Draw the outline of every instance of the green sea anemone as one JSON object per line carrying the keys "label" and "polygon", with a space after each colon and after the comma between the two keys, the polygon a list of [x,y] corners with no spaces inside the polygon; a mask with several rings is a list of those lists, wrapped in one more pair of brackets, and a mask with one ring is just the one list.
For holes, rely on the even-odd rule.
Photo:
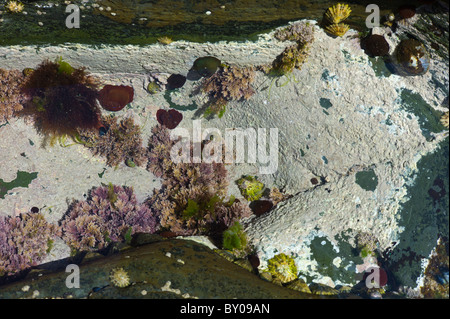
{"label": "green sea anemone", "polygon": [[278,279],[283,283],[291,282],[296,279],[298,274],[294,259],[291,257],[283,253],[279,253],[281,254],[276,255],[272,258],[268,260],[268,270],[272,275],[274,277]]}
{"label": "green sea anemone", "polygon": [[155,82],[150,82],[147,87],[147,91],[151,94],[152,94],[152,95],[157,93],[161,90],[160,89],[159,85]]}
{"label": "green sea anemone", "polygon": [[256,179],[255,177],[251,176],[244,176],[236,182],[241,192],[245,199],[249,201],[254,201],[260,199],[263,194],[264,188],[264,184]]}

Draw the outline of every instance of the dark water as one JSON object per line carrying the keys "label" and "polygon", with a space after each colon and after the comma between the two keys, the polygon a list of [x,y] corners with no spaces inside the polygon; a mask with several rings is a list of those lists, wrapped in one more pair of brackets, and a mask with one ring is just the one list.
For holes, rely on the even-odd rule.
{"label": "dark water", "polygon": [[[81,11],[80,28],[67,28],[65,22],[70,13],[65,13],[66,5],[63,0],[56,1],[24,1],[26,14],[13,14],[5,12],[1,17],[3,21],[0,25],[0,45],[31,44],[59,44],[68,42],[90,44],[133,44],[144,45],[156,42],[158,37],[169,36],[176,40],[182,39],[197,42],[229,40],[255,40],[257,34],[299,19],[310,19],[321,20],[324,12],[332,3],[324,0],[307,1],[303,0],[286,0],[282,1],[272,0],[253,1],[247,0],[213,1],[177,0],[146,0],[96,1],[104,10],[93,8],[92,2],[84,3],[79,0],[71,2],[78,5],[91,6]],[[352,9],[352,14],[346,21],[352,28],[363,30],[366,15],[365,6],[375,1],[346,1]],[[394,0],[392,1],[377,1],[382,14],[395,10],[401,5],[412,1]],[[105,11],[108,6],[112,7],[110,11]],[[59,4],[50,7],[48,3]],[[211,11],[210,15],[205,13]]]}

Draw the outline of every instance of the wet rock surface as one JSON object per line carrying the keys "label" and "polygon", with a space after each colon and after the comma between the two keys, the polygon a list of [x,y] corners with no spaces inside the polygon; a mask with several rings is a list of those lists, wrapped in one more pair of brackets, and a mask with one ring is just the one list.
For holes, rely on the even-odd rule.
{"label": "wet rock surface", "polygon": [[[123,248],[120,252],[107,257],[95,255],[88,256],[79,264],[80,276],[80,288],[67,288],[66,279],[72,272],[59,271],[51,272],[36,269],[29,273],[25,279],[0,287],[0,298],[142,298],[162,299],[169,298],[237,298],[241,299],[250,298],[264,299],[269,298],[313,298],[314,296],[278,286],[262,280],[255,275],[221,257],[205,246],[188,240],[171,239],[135,247],[128,246]],[[114,286],[110,278],[111,270],[121,268],[128,274],[130,285],[122,288]],[[140,243],[150,239],[139,239]]]}

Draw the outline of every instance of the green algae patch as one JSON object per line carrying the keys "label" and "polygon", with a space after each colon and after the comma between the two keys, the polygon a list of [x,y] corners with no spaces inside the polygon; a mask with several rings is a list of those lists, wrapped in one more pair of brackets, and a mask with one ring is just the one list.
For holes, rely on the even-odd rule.
{"label": "green algae patch", "polygon": [[371,66],[374,71],[376,76],[379,77],[388,77],[392,74],[386,65],[386,64],[383,58],[381,57],[369,57],[369,61],[370,61],[369,65]]}
{"label": "green algae patch", "polygon": [[198,109],[198,105],[194,102],[188,105],[179,105],[173,102],[172,103],[171,92],[173,92],[174,91],[166,90],[166,92],[164,94],[164,99],[168,102],[170,107],[177,110],[182,111],[186,111]]}
{"label": "green algae patch", "polygon": [[319,103],[321,106],[322,107],[328,110],[328,109],[332,107],[332,103],[331,103],[330,99],[324,98],[320,98]]}
{"label": "green algae patch", "polygon": [[355,176],[355,181],[359,186],[365,190],[370,191],[374,191],[376,188],[378,184],[378,179],[373,169],[366,171],[357,172]]}
{"label": "green algae patch", "polygon": [[407,200],[398,211],[401,217],[398,224],[405,229],[400,235],[398,244],[389,255],[387,266],[395,278],[396,284],[412,287],[416,287],[416,282],[422,272],[422,259],[427,259],[435,246],[439,237],[449,239],[449,141],[447,137],[435,151],[422,157],[417,164],[418,171],[413,184],[407,187]]}
{"label": "green algae patch", "polygon": [[34,172],[30,173],[22,171],[18,171],[16,179],[10,182],[4,182],[1,178],[0,181],[0,199],[4,199],[4,198],[8,191],[18,187],[22,187],[27,188],[33,179],[37,178],[38,173]]}
{"label": "green algae patch", "polygon": [[[325,237],[315,237],[311,242],[310,246],[311,252],[311,259],[317,261],[317,267],[316,272],[324,276],[330,277],[334,282],[339,281],[346,284],[355,284],[356,280],[355,273],[356,269],[356,265],[362,263],[362,259],[353,253],[353,247],[343,238],[338,238],[337,241],[338,249],[335,249],[330,241]],[[315,278],[307,278],[309,281]]]}
{"label": "green algae patch", "polygon": [[428,141],[431,137],[431,133],[436,133],[440,132],[445,128],[440,122],[441,112],[434,109],[422,98],[420,94],[414,93],[410,90],[406,89],[403,89],[400,94],[401,102],[401,106],[404,110],[417,116],[422,133]]}

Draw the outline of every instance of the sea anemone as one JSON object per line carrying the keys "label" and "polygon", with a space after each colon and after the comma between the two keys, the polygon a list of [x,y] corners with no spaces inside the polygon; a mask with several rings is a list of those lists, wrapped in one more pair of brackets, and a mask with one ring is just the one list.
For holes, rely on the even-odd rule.
{"label": "sea anemone", "polygon": [[389,54],[389,50],[390,48],[388,43],[384,37],[385,36],[374,34],[372,34],[363,40],[362,43],[364,49],[368,55],[375,56],[385,56]]}
{"label": "sea anemone", "polygon": [[161,36],[163,37],[159,37],[157,40],[160,44],[167,45],[173,42],[172,38],[171,38],[167,36]]}
{"label": "sea anemone", "polygon": [[154,94],[158,93],[160,90],[160,85],[159,87],[158,83],[152,81],[151,83],[150,81],[147,87],[147,91],[151,94],[153,95]]}
{"label": "sea anemone", "polygon": [[24,7],[23,3],[15,1],[10,1],[5,5],[5,9],[10,12],[13,13],[19,13],[23,11]]}
{"label": "sea anemone", "polygon": [[245,176],[236,181],[236,182],[242,194],[246,200],[250,201],[254,201],[260,199],[263,194],[264,188],[264,184],[256,179],[255,177],[251,176]]}
{"label": "sea anemone", "polygon": [[332,24],[325,27],[325,31],[330,34],[332,35],[341,37],[345,35],[345,33],[349,30],[349,26],[348,25],[343,23],[338,23],[340,24]]}
{"label": "sea anemone", "polygon": [[338,3],[327,10],[325,14],[326,19],[328,20],[330,24],[337,24],[349,17],[351,10],[347,4],[342,4]]}
{"label": "sea anemone", "polygon": [[448,129],[449,127],[449,113],[448,111],[446,112],[441,116],[440,121],[442,124],[443,125]]}
{"label": "sea anemone", "polygon": [[4,275],[11,275],[36,265],[44,258],[51,248],[53,240],[59,235],[59,228],[47,222],[42,214],[30,212],[16,216],[0,216],[0,277]]}
{"label": "sea anemone", "polygon": [[268,260],[268,270],[272,275],[274,277],[278,279],[283,283],[287,283],[292,281],[296,279],[298,275],[297,268],[295,262],[293,258],[282,253],[276,255],[272,258]]}
{"label": "sea anemone", "polygon": [[221,61],[215,57],[207,56],[206,57],[202,57],[195,60],[193,64],[192,70],[204,77],[208,77],[214,74],[218,69],[221,65]]}
{"label": "sea anemone", "polygon": [[132,188],[124,186],[124,187],[109,184],[108,186],[104,186],[93,188],[90,192],[88,199],[84,201],[76,201],[72,203],[67,214],[62,218],[61,225],[63,233],[63,238],[69,246],[76,250],[85,251],[91,251],[100,250],[107,247],[112,242],[124,242],[128,236],[138,232],[153,233],[158,229],[158,217],[152,210],[145,205],[138,203]]}
{"label": "sea anemone", "polygon": [[168,77],[167,82],[166,88],[169,90],[172,90],[183,87],[186,81],[186,77],[180,74],[173,74]]}
{"label": "sea anemone", "polygon": [[391,56],[390,64],[399,75],[408,76],[412,76],[421,75],[425,74],[428,70],[430,65],[430,58],[428,53],[426,49],[422,43],[414,39],[405,39],[400,42],[397,47],[392,57]]}
{"label": "sea anemone", "polygon": [[146,155],[146,151],[142,144],[141,130],[138,124],[137,126],[131,117],[118,120],[115,116],[106,116],[102,118],[100,129],[96,131],[88,130],[79,130],[79,140],[92,151],[94,155],[99,155],[105,157],[107,165],[114,167],[114,166],[131,161],[135,164],[139,166],[145,165],[147,161]]}
{"label": "sea anemone", "polygon": [[23,109],[23,105],[25,101],[25,99],[20,92],[20,88],[24,80],[24,77],[20,71],[16,70],[8,70],[0,69],[0,124],[7,121],[19,111]]}
{"label": "sea anemone", "polygon": [[74,135],[78,129],[95,129],[99,126],[100,112],[96,101],[98,82],[96,79],[88,75],[84,68],[74,68],[60,58],[57,62],[43,61],[25,80],[21,89],[28,99],[24,106],[24,109],[19,114],[29,117],[32,117],[38,130],[47,136],[56,137],[66,135]]}
{"label": "sea anemone", "polygon": [[100,103],[103,108],[109,111],[119,111],[125,107],[125,106],[133,101],[134,91],[132,87],[120,85],[120,86],[109,85],[105,85],[99,92],[98,99]]}
{"label": "sea anemone", "polygon": [[415,6],[411,5],[403,5],[398,8],[398,13],[401,19],[407,19],[411,18],[416,14],[416,10]]}
{"label": "sea anemone", "polygon": [[159,109],[156,114],[157,121],[162,125],[163,125],[169,129],[173,129],[177,127],[180,122],[182,121],[183,117],[182,113],[181,113],[174,109],[167,110],[161,109]]}
{"label": "sea anemone", "polygon": [[113,268],[110,274],[110,280],[113,285],[117,287],[122,288],[126,287],[130,285],[130,279],[127,272],[122,268]]}

